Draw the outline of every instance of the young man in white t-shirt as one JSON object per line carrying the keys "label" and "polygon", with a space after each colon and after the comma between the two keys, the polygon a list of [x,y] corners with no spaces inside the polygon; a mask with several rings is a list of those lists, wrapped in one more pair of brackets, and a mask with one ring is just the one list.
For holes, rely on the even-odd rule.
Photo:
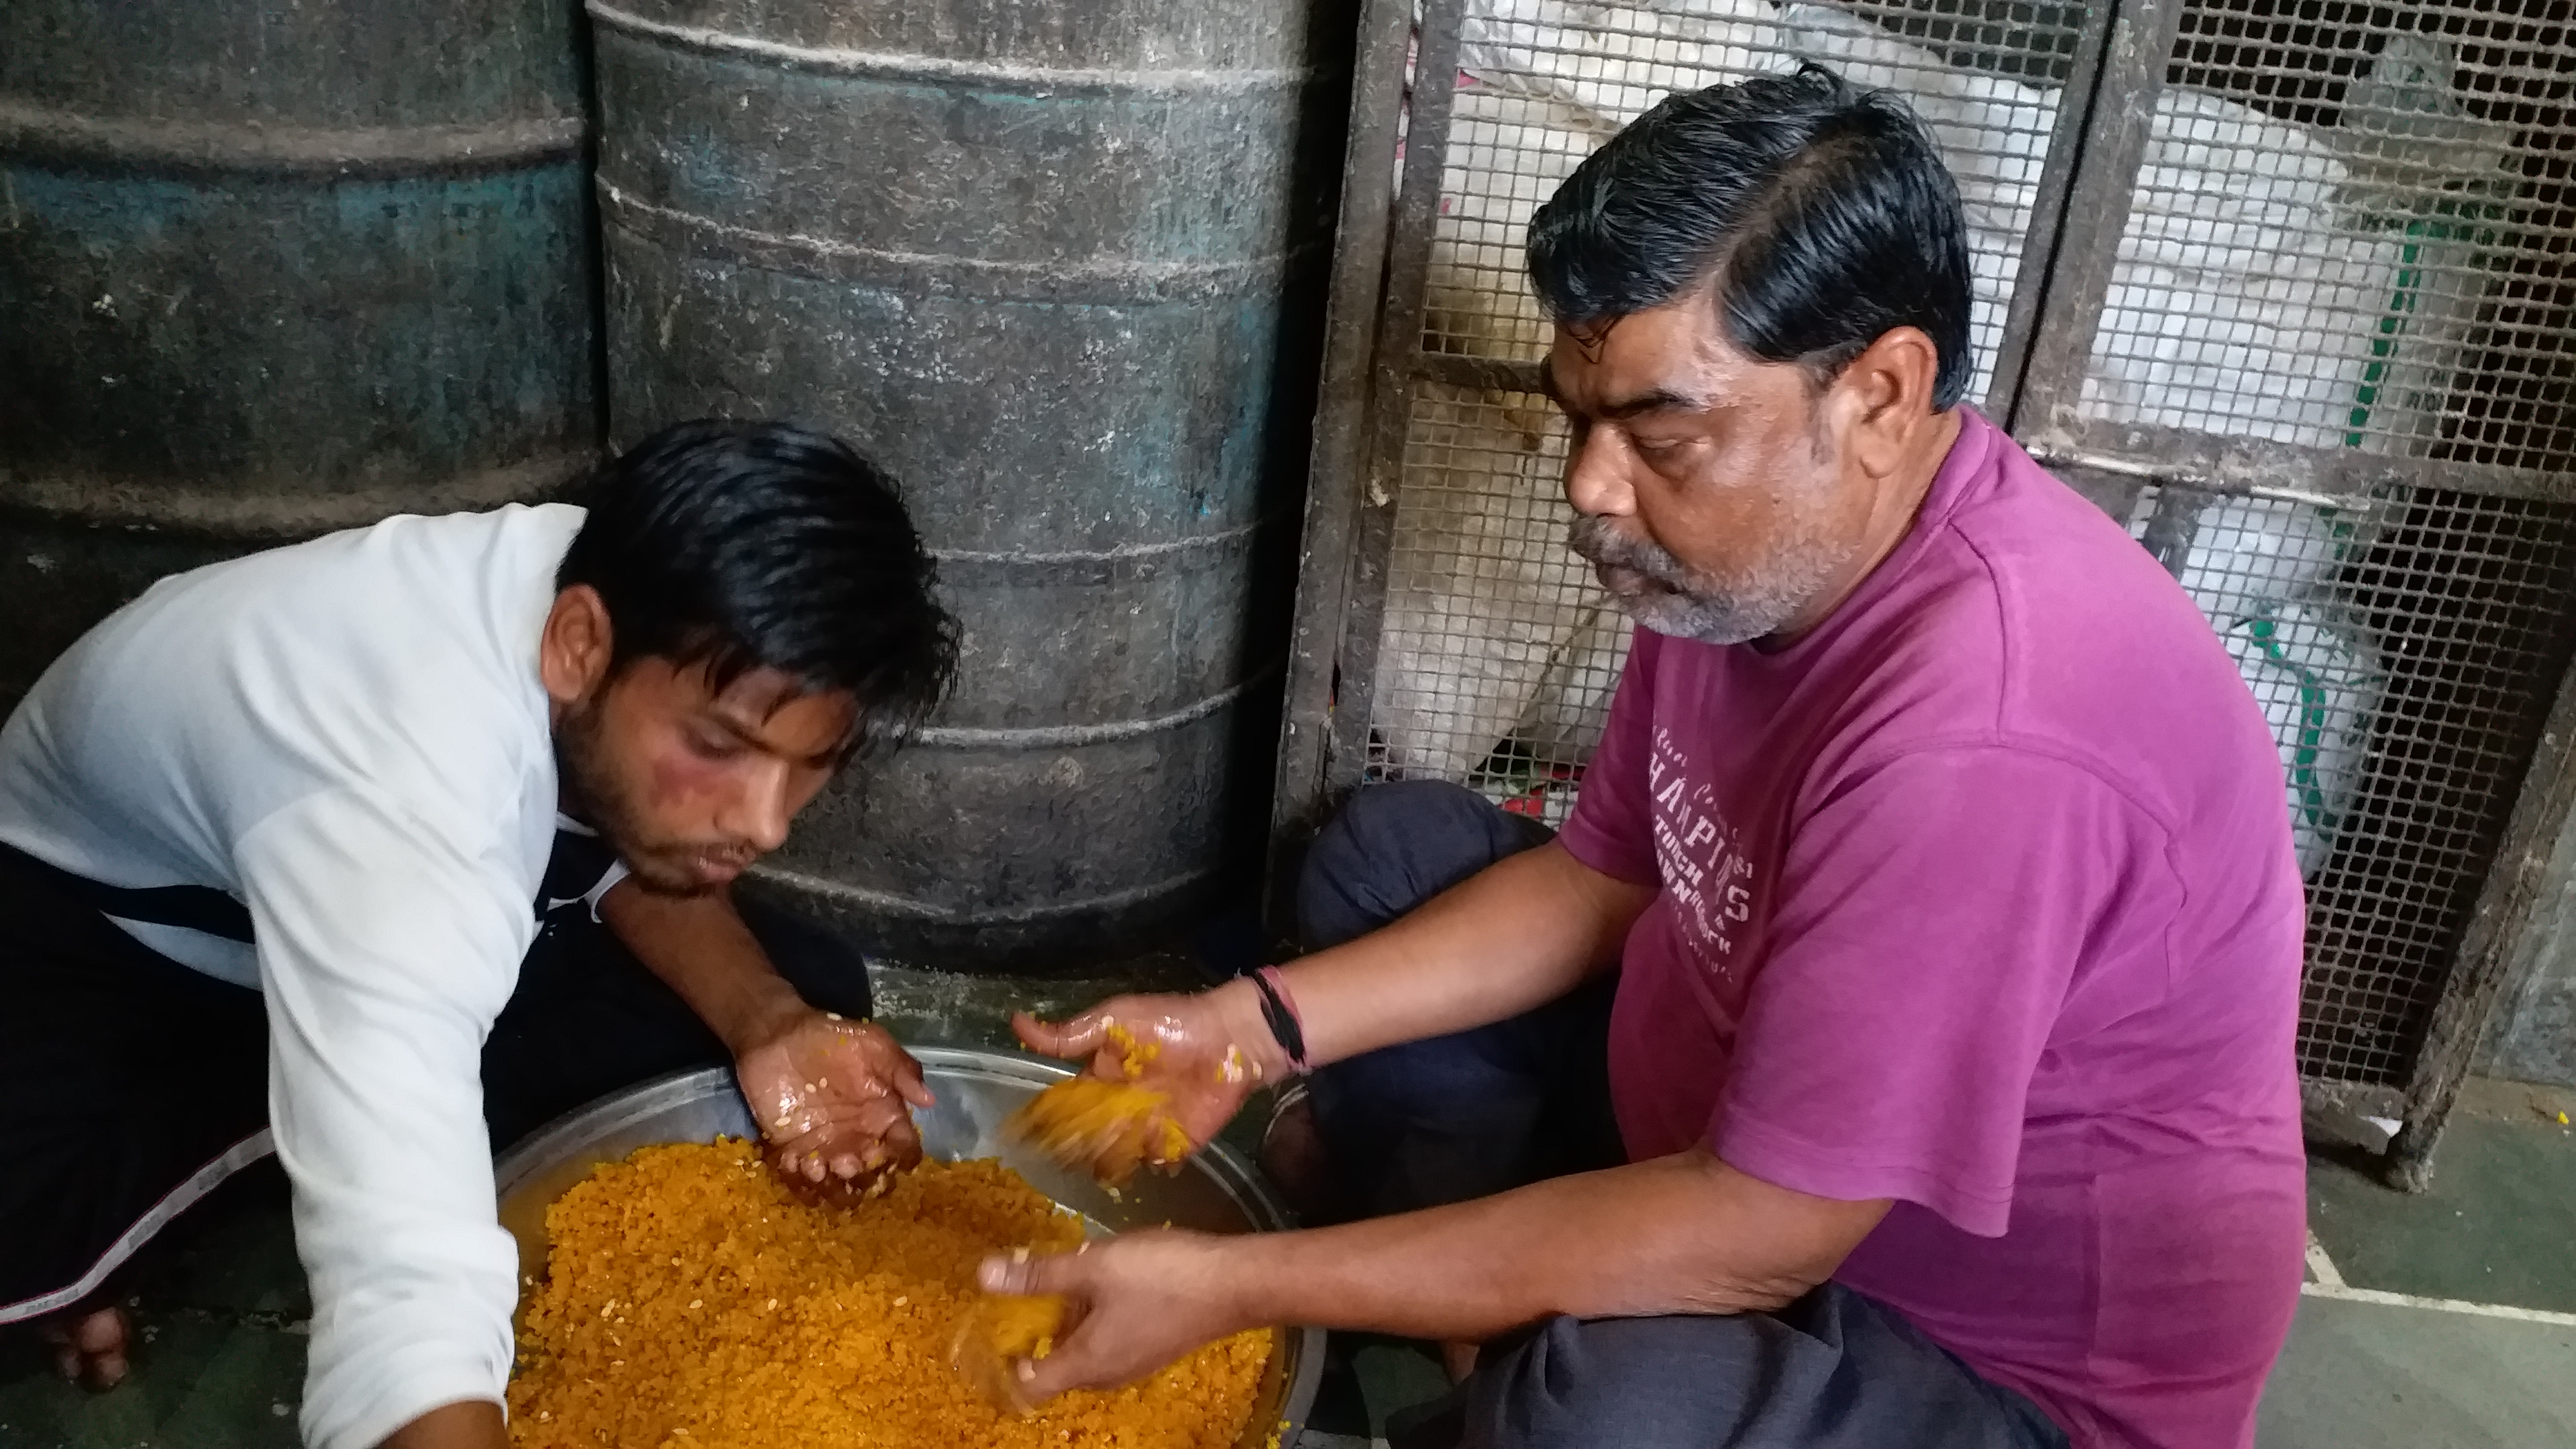
{"label": "young man in white t-shirt", "polygon": [[302,1429],[323,1449],[500,1449],[517,1258],[494,1212],[492,1150],[597,1095],[673,1069],[730,1059],[777,1164],[819,1192],[852,1192],[920,1151],[906,1109],[927,1102],[918,1066],[868,1015],[863,963],[816,928],[736,906],[728,888],[838,769],[901,738],[937,700],[953,664],[955,627],[933,598],[933,567],[888,479],[843,443],[783,424],[696,423],[665,430],[598,471],[584,502],[389,521],[167,578],[86,635],[47,672],[0,732],[0,1155],[0,1323],[49,1322],[70,1370],[108,1381],[125,1372],[125,1323],[102,1299],[111,1274],[178,1211],[273,1146],[293,1186],[296,1234],[316,1305]]}

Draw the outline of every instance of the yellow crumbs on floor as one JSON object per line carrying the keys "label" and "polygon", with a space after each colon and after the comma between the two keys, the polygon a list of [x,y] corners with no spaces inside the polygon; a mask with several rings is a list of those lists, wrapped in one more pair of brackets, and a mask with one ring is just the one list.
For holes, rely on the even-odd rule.
{"label": "yellow crumbs on floor", "polygon": [[648,1147],[580,1182],[549,1209],[550,1269],[525,1306],[509,1400],[511,1441],[521,1449],[984,1449],[1226,1449],[1240,1440],[1272,1342],[1268,1332],[1248,1333],[1204,1348],[1140,1384],[1111,1393],[1072,1392],[1021,1418],[996,1411],[948,1362],[953,1339],[976,1297],[971,1275],[983,1256],[1023,1245],[1043,1252],[1074,1247],[1082,1230],[1015,1173],[995,1162],[926,1163],[857,1208],[804,1206],[777,1182],[746,1142]]}

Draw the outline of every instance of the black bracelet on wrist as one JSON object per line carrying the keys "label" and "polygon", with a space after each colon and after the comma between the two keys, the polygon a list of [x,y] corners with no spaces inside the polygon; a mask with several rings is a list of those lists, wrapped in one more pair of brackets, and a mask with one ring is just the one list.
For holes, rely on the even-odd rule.
{"label": "black bracelet on wrist", "polygon": [[1262,999],[1263,1016],[1274,1038],[1297,1073],[1303,1074],[1309,1071],[1301,1023],[1263,972],[1255,971],[1248,976]]}

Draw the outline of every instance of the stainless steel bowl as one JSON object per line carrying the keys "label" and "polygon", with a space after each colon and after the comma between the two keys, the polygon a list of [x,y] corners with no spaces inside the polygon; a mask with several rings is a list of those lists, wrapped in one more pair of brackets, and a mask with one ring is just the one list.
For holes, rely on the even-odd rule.
{"label": "stainless steel bowl", "polygon": [[[917,1048],[936,1106],[915,1116],[928,1154],[944,1160],[997,1157],[1058,1203],[1080,1214],[1094,1234],[1162,1224],[1214,1232],[1276,1231],[1290,1226],[1286,1213],[1242,1158],[1221,1143],[1202,1150],[1174,1177],[1142,1172],[1114,1199],[1087,1177],[1067,1173],[1000,1133],[1000,1123],[1045,1085],[1072,1074],[1061,1064],[983,1050]],[[730,1071],[715,1068],[664,1078],[603,1099],[535,1133],[506,1155],[496,1167],[500,1222],[517,1240],[523,1276],[539,1279],[547,1272],[546,1207],[600,1163],[618,1161],[644,1145],[757,1135]],[[1257,1449],[1284,1423],[1278,1443],[1295,1443],[1322,1371],[1324,1338],[1320,1329],[1274,1329],[1274,1347],[1242,1445]]]}

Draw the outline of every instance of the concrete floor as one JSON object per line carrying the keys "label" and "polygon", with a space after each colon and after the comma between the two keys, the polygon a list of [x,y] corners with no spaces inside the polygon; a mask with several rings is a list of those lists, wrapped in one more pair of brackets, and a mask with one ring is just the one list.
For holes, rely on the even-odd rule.
{"label": "concrete floor", "polygon": [[2349,1155],[2320,1152],[2310,1159],[2311,1279],[2291,1341],[2267,1393],[2258,1439],[2262,1449],[2371,1449],[2438,1445],[2448,1449],[2576,1446],[2576,1125],[2576,1092],[2497,1082],[2472,1082],[2440,1148],[2432,1190],[2416,1197],[2390,1192]]}
{"label": "concrete floor", "polygon": [[2395,1292],[2576,1313],[2576,1126],[2556,1122],[2561,1111],[2576,1120],[2576,1092],[2497,1082],[2473,1082],[2456,1110],[2436,1158],[2433,1186],[2422,1195],[2391,1194],[2344,1154],[2318,1152],[2311,1166],[2311,1226],[2348,1282]]}
{"label": "concrete floor", "polygon": [[2304,1300],[2289,1347],[2271,1381],[2257,1431],[2260,1449],[2432,1449],[2559,1449],[2576,1444],[2576,1327],[2473,1316],[2442,1310],[2310,1297]]}
{"label": "concrete floor", "polygon": [[[2488,1083],[2453,1122],[2430,1194],[2410,1198],[2386,1190],[2342,1158],[2321,1154],[2311,1162],[2311,1214],[2323,1264],[2342,1285],[2313,1284],[2263,1408],[2261,1449],[2561,1449],[2576,1444],[2576,1131],[2553,1120],[2574,1098]],[[134,1380],[110,1394],[88,1394],[55,1381],[42,1348],[24,1333],[0,1333],[0,1449],[291,1449],[309,1306],[288,1237],[282,1177],[269,1164],[237,1178],[165,1237],[165,1247],[128,1285],[145,1338]],[[1305,1449],[1368,1445],[1390,1409],[1428,1397],[1440,1386],[1434,1363],[1410,1345],[1369,1338],[1341,1343]],[[922,1023],[946,1013],[918,1003]]]}

